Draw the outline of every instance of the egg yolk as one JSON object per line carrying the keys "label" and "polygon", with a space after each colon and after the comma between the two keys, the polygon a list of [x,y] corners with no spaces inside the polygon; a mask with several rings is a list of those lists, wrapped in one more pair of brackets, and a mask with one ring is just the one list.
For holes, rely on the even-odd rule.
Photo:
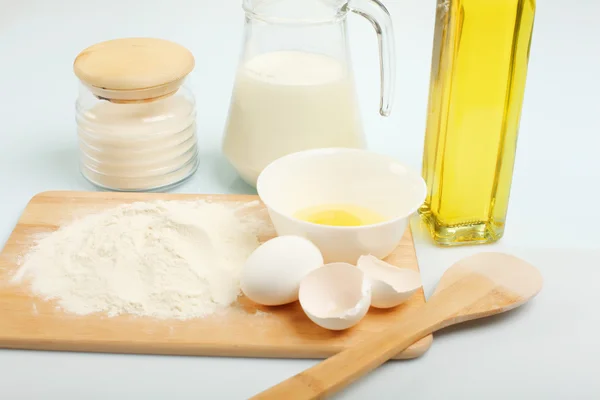
{"label": "egg yolk", "polygon": [[334,226],[361,226],[374,224],[382,222],[386,220],[382,215],[367,208],[353,205],[343,205],[324,205],[309,207],[298,211],[294,216],[299,219],[308,222],[316,224]]}

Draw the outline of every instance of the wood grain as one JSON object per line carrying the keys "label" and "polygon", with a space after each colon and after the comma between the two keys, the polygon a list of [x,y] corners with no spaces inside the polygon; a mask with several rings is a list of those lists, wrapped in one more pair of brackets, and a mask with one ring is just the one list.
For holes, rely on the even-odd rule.
{"label": "wood grain", "polygon": [[190,51],[181,45],[164,39],[139,37],[141,38],[120,38],[97,43],[81,51],[74,61],[73,68],[75,75],[82,81],[94,87],[116,90],[136,90],[152,88],[180,80],[186,76],[193,70],[195,63],[194,57]]}
{"label": "wood grain", "polygon": [[[325,358],[355,345],[362,340],[399,322],[412,310],[424,304],[424,296],[421,289],[404,304],[394,309],[386,310],[371,309],[361,323],[347,331],[337,332],[325,330],[312,323],[304,314],[297,303],[278,307],[260,307],[242,296],[236,305],[223,314],[185,321],[157,319],[124,315],[113,318],[98,314],[83,316],[68,314],[56,308],[54,304],[33,296],[26,286],[12,286],[8,281],[18,267],[18,259],[27,252],[38,234],[54,231],[61,225],[75,218],[122,204],[138,201],[207,199],[220,202],[255,202],[259,197],[242,195],[206,195],[88,192],[46,192],[35,196],[28,204],[0,255],[0,347],[7,348],[122,353],[255,357],[300,358]],[[410,231],[408,229],[397,249],[386,260],[392,264],[418,270],[416,256]],[[430,334],[394,357],[401,359],[418,357],[427,351],[433,341]],[[261,202],[248,209],[268,221],[268,215]],[[275,235],[268,224],[260,239],[264,241]]]}
{"label": "wood grain", "polygon": [[98,98],[108,100],[114,103],[141,103],[153,101],[172,95],[179,89],[187,75],[192,71],[195,65],[195,60],[191,52],[183,46],[167,40],[154,38],[120,38],[97,43],[83,50],[76,58],[73,65],[74,73],[89,90]]}

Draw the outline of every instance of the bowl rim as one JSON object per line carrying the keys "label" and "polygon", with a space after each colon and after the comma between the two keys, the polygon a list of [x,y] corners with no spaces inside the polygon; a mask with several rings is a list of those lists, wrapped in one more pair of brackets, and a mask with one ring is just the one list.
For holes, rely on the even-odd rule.
{"label": "bowl rim", "polygon": [[[257,193],[260,199],[265,205],[269,209],[304,226],[324,228],[342,231],[348,231],[370,229],[394,224],[411,216],[423,205],[427,195],[427,184],[421,175],[411,168],[391,156],[366,149],[349,148],[331,147],[323,148],[303,150],[285,155],[276,159],[267,165],[258,176],[256,187]],[[345,226],[325,225],[313,223],[296,218],[288,213],[281,212],[278,208],[274,207],[266,202],[261,195],[262,189],[264,186],[264,176],[281,162],[285,160],[300,158],[304,158],[319,155],[338,154],[340,153],[356,153],[369,154],[389,161],[402,167],[419,182],[420,189],[419,198],[423,199],[415,206],[409,208],[409,211],[385,221],[374,224],[355,226]]]}

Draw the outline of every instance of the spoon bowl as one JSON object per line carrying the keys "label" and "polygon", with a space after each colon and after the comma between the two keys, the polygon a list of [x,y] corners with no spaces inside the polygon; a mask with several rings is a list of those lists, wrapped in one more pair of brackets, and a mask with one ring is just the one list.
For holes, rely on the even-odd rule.
{"label": "spoon bowl", "polygon": [[[439,328],[471,320],[490,316],[511,310],[520,306],[538,294],[541,290],[543,283],[543,279],[538,269],[525,261],[512,255],[495,252],[483,252],[464,258],[456,263],[444,273],[430,301],[434,301],[445,291],[458,284],[461,288],[467,284],[472,286],[469,297],[480,291],[485,291],[485,295],[481,296],[479,300],[472,302],[469,308],[462,308],[453,316],[445,320],[446,324]],[[457,296],[456,301],[462,297]]]}

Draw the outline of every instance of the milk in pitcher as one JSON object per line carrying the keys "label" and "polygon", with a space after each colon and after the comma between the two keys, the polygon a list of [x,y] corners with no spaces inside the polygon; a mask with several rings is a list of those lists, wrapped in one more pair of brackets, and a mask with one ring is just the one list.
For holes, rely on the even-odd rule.
{"label": "milk in pitcher", "polygon": [[223,144],[224,153],[244,180],[254,186],[261,171],[272,161],[286,154],[311,148],[334,147],[363,148],[365,144],[352,76],[346,65],[331,57],[314,53],[295,51],[277,51],[256,56],[241,64],[237,72]]}

